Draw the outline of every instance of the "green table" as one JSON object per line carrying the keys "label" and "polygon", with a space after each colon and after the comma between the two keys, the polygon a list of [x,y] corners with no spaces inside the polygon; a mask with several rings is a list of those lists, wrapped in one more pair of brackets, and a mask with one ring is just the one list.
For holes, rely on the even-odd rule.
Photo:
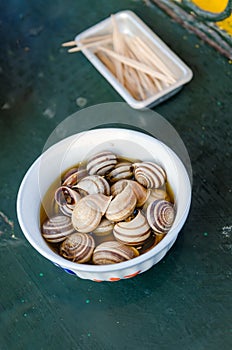
{"label": "green table", "polygon": [[[0,252],[1,283],[0,290],[0,350],[55,349],[104,349],[212,350],[232,348],[231,257],[232,252],[231,177],[231,121],[232,75],[231,62],[175,23],[156,6],[148,6],[146,1],[83,1],[10,1],[0,3],[0,31],[1,41],[0,64],[0,155],[1,159]],[[49,135],[60,122],[74,112],[81,110],[80,101],[87,107],[104,102],[122,102],[121,98],[81,54],[70,55],[60,46],[62,42],[72,39],[76,34],[114,13],[124,9],[131,9],[162,38],[193,70],[194,78],[182,91],[154,109],[169,121],[176,129],[185,143],[192,161],[193,175],[193,196],[190,214],[175,244],[162,261],[145,273],[134,278],[113,283],[96,283],[66,274],[41,256],[29,245],[18,225],[15,207],[18,188],[27,169],[40,154]],[[85,129],[85,119],[80,127]]]}

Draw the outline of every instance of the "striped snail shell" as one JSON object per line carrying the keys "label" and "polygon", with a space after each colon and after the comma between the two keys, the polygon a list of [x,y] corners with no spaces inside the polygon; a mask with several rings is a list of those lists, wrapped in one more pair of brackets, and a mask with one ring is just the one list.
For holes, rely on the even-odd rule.
{"label": "striped snail shell", "polygon": [[72,175],[76,173],[78,170],[78,169],[79,168],[76,167],[72,168],[65,172],[63,176],[62,177],[61,183],[63,184],[64,182],[65,181]]}
{"label": "striped snail shell", "polygon": [[88,160],[87,165],[86,167],[89,174],[90,175],[103,175],[112,169],[117,163],[117,158],[115,154],[109,151],[104,151],[94,155],[90,158]]}
{"label": "striped snail shell", "polygon": [[136,197],[137,201],[136,206],[139,207],[143,206],[143,205],[146,201],[148,197],[148,190],[139,183],[137,181],[124,179],[119,181],[118,181],[111,186],[111,193],[114,197],[115,196],[121,192],[122,192],[124,188],[128,185],[131,186],[132,189]]}
{"label": "striped snail shell", "polygon": [[80,181],[74,188],[76,188],[80,189],[84,191],[88,194],[93,194],[100,193],[104,194],[108,196],[110,195],[110,188],[109,184],[106,179],[101,176],[97,175],[89,175],[91,176],[87,176],[81,180]]}
{"label": "striped snail shell", "polygon": [[145,187],[148,188],[157,188],[162,186],[165,182],[166,178],[166,174],[162,167],[159,166],[159,165],[152,162],[142,162],[140,163],[135,163],[133,164],[134,170],[134,175],[136,180]]}
{"label": "striped snail shell", "polygon": [[170,202],[170,198],[168,194],[164,189],[157,188],[155,189],[148,189],[148,194],[147,199],[143,206],[143,209],[146,209],[150,203],[151,203],[158,199],[163,199]]}
{"label": "striped snail shell", "polygon": [[81,263],[85,263],[89,261],[91,259],[93,251],[95,247],[95,242],[92,236],[88,234],[76,232],[68,237],[66,239],[61,245],[60,250],[60,254],[65,258],[74,262]]}
{"label": "striped snail shell", "polygon": [[173,204],[167,201],[163,200],[156,200],[149,205],[147,209],[147,214],[146,212],[148,222],[152,229],[156,232],[161,234],[163,233],[167,233],[170,229],[174,221],[175,217],[175,213]]}
{"label": "striped snail shell", "polygon": [[130,221],[119,222],[114,226],[113,233],[116,239],[122,243],[129,245],[136,246],[140,245],[150,236],[151,230],[146,218],[142,213],[141,211],[138,211],[137,215]]}
{"label": "striped snail shell", "polygon": [[131,186],[135,194],[137,199],[137,203],[136,206],[138,207],[142,207],[144,203],[145,203],[147,199],[149,194],[148,195],[148,190],[139,183],[139,182],[131,180],[128,180],[129,185]]}
{"label": "striped snail shell", "polygon": [[114,223],[105,218],[103,218],[98,226],[93,232],[96,236],[104,236],[108,235],[113,232]]}
{"label": "striped snail shell", "polygon": [[111,172],[107,174],[107,177],[110,182],[115,182],[124,179],[129,179],[133,177],[133,173],[132,164],[131,162],[121,162],[117,164],[116,164],[113,170],[109,171]]}
{"label": "striped snail shell", "polygon": [[99,194],[94,194],[88,195],[80,199],[77,203],[72,213],[72,223],[74,227],[77,231],[86,233],[91,232],[97,228],[111,200],[111,196],[106,196],[102,194],[98,193]]}
{"label": "striped snail shell", "polygon": [[124,220],[132,214],[135,208],[137,201],[137,199],[130,185],[127,184],[125,188],[120,193],[116,195],[110,203],[107,210],[106,211],[105,215],[107,219],[111,221],[116,222]]}
{"label": "striped snail shell", "polygon": [[72,187],[76,185],[81,179],[88,175],[87,171],[84,167],[83,169],[82,169],[75,168],[71,169],[64,175],[62,185],[65,186]]}
{"label": "striped snail shell", "polygon": [[65,215],[70,216],[72,216],[72,212],[77,203],[81,198],[80,194],[74,190],[66,186],[61,186],[56,190],[54,198],[59,207],[60,211]]}
{"label": "striped snail shell", "polygon": [[120,180],[116,182],[112,185],[110,189],[111,190],[111,194],[114,198],[117,194],[121,193],[128,184],[128,180],[127,179],[123,179],[121,180]]}
{"label": "striped snail shell", "polygon": [[94,264],[98,265],[118,263],[129,260],[138,256],[139,254],[138,250],[136,248],[128,246],[116,241],[107,241],[109,242],[104,242],[98,245],[94,250],[92,259]]}
{"label": "striped snail shell", "polygon": [[71,235],[72,233],[76,232],[69,217],[62,215],[57,215],[50,218],[49,218],[43,223],[42,228],[42,234],[45,239],[49,242],[54,243],[61,242],[67,238],[67,236]]}

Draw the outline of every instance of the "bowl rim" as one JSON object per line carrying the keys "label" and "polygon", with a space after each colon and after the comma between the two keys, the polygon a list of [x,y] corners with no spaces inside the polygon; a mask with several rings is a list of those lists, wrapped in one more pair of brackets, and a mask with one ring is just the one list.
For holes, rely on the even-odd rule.
{"label": "bowl rim", "polygon": [[[25,237],[34,249],[38,251],[43,256],[56,265],[66,269],[75,270],[82,272],[95,273],[104,273],[123,270],[127,268],[131,268],[144,262],[159,254],[167,247],[176,239],[186,219],[190,208],[191,200],[191,185],[187,171],[181,160],[173,150],[161,141],[151,136],[141,132],[129,129],[121,128],[100,128],[80,132],[63,139],[50,147],[34,161],[25,174],[19,188],[16,203],[16,210],[19,224]],[[188,200],[186,203],[185,209],[182,214],[177,224],[169,230],[169,231],[158,244],[147,252],[139,256],[127,261],[114,264],[100,265],[82,264],[73,262],[66,259],[56,253],[48,246],[50,251],[49,253],[43,250],[33,239],[32,235],[27,232],[27,229],[23,219],[22,210],[22,198],[24,193],[24,189],[32,175],[34,170],[37,175],[39,174],[35,171],[38,169],[41,160],[44,155],[48,154],[63,143],[70,141],[73,138],[85,133],[91,133],[106,132],[110,130],[116,132],[128,132],[142,136],[153,142],[157,142],[162,145],[181,166],[183,173],[186,178],[186,185],[188,196]],[[176,233],[172,231],[177,231]]]}

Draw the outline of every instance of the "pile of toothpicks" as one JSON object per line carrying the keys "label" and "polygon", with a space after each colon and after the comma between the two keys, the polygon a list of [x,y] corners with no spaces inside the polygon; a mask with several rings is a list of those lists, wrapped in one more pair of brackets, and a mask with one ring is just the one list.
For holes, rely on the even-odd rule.
{"label": "pile of toothpicks", "polygon": [[111,14],[112,28],[112,33],[98,36],[93,36],[76,41],[69,41],[62,44],[62,46],[67,47],[74,46],[67,51],[71,53],[79,52],[84,49],[91,48],[97,57],[126,89],[127,89],[134,99],[139,100],[144,100],[156,94],[176,82],[175,76],[174,75],[167,66],[159,57],[153,48],[152,48],[138,36],[134,36],[120,32],[115,16]]}

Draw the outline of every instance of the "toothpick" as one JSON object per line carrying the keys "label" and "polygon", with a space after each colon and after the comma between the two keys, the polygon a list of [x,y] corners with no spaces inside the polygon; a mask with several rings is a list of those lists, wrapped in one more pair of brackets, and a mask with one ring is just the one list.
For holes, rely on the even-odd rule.
{"label": "toothpick", "polygon": [[77,42],[80,43],[85,44],[100,41],[107,39],[112,39],[112,35],[110,34],[106,34],[108,35],[104,35],[89,37],[81,39],[80,39],[76,41],[74,40],[62,43],[62,46],[65,47],[73,46],[77,45]]}
{"label": "toothpick", "polygon": [[96,55],[109,70],[115,77],[116,75],[116,71],[114,62],[112,62],[112,61],[107,55],[102,52],[96,52]]}
{"label": "toothpick", "polygon": [[125,67],[124,72],[126,78],[127,78],[129,85],[133,86],[133,89],[135,90],[137,97],[138,95],[137,99],[145,99],[146,97],[146,95],[142,86],[140,80],[138,73],[138,71],[133,68],[127,66],[123,66]]}
{"label": "toothpick", "polygon": [[[131,88],[132,87],[135,93],[135,98],[139,100],[144,99],[146,98],[144,90],[140,80],[140,74],[144,74],[137,70],[127,65],[123,65],[123,72],[126,79],[128,83],[126,86]],[[125,35],[121,35],[121,32],[120,35],[120,51],[119,53],[127,57],[132,58],[131,53],[127,44],[125,40]]]}
{"label": "toothpick", "polygon": [[105,34],[107,35],[102,35],[89,37],[85,38],[79,40],[79,42],[84,43],[86,43],[100,41],[107,39],[111,39],[112,41],[112,34]]}
{"label": "toothpick", "polygon": [[75,46],[76,45],[76,41],[70,41],[62,43],[62,46],[65,47]]}
{"label": "toothpick", "polygon": [[[151,94],[154,90],[154,84],[152,84],[148,76],[144,73],[140,71],[133,69],[135,68],[129,68],[132,69],[136,72],[137,79],[136,80],[137,84],[137,88],[142,99],[146,99],[150,91]],[[126,52],[128,57],[133,59],[137,59],[137,57],[134,52],[131,51],[130,46],[127,45],[127,49]],[[124,38],[124,39],[126,42],[128,45],[129,37],[125,35]]]}
{"label": "toothpick", "polygon": [[[126,38],[127,43],[130,48],[134,54],[135,54],[137,59],[142,63],[143,63],[157,71],[162,73],[167,76],[170,80],[170,84],[175,82],[176,81],[173,77],[173,75],[169,75],[169,71],[163,63],[164,68],[162,67],[160,68],[159,62],[156,61],[158,60],[155,60],[153,55],[143,48],[146,46],[143,46],[139,45],[135,38]],[[159,83],[160,82],[156,82],[156,84],[159,90],[162,90],[162,88]]]}
{"label": "toothpick", "polygon": [[99,46],[98,49],[108,54],[108,55],[113,57],[122,63],[123,63],[141,71],[150,75],[162,81],[169,83],[171,82],[169,77],[168,77],[161,73],[155,71],[148,66],[135,60],[129,58],[118,54],[113,51],[102,46]]}
{"label": "toothpick", "polygon": [[97,45],[102,44],[110,42],[112,40],[110,38],[106,39],[100,40],[96,42],[92,42],[84,45],[83,46],[81,42],[76,42],[75,41],[76,45],[80,45],[82,46],[77,46],[68,50],[69,53],[72,53],[82,51],[82,50],[90,47],[99,46]]}
{"label": "toothpick", "polygon": [[[119,30],[118,29],[116,20],[114,15],[111,15],[111,19],[113,28],[112,39],[113,48],[115,52],[121,53],[120,50],[120,43],[118,39],[120,36]],[[124,80],[122,63],[118,61],[115,61],[116,74],[117,78],[122,85],[124,84]]]}
{"label": "toothpick", "polygon": [[[157,86],[159,91],[163,90],[162,89],[162,88],[158,80],[158,85],[157,83],[157,79],[153,78],[153,81],[151,77],[144,73],[140,71],[137,71],[140,81],[144,91],[145,90],[147,94],[148,95],[152,95],[152,93],[157,93]],[[131,37],[125,35],[124,39],[126,42],[128,46],[128,57],[135,59],[143,63],[147,63],[145,62],[143,62],[141,55],[138,55],[138,50],[135,50],[134,44],[131,39]]]}
{"label": "toothpick", "polygon": [[162,61],[155,53],[154,51],[150,49],[150,47],[143,42],[140,37],[137,36],[133,38],[134,42],[136,42],[138,43],[138,47],[139,49],[139,45],[143,48],[146,54],[146,57],[151,60],[150,61],[154,60],[154,63],[155,61],[157,67],[164,73],[174,82],[176,81],[173,76],[173,74],[168,68]]}

